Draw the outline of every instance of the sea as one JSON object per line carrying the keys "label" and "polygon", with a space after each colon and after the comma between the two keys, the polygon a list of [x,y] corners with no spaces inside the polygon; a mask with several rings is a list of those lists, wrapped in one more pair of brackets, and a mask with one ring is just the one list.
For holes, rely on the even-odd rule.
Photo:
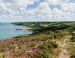
{"label": "sea", "polygon": [[21,26],[9,23],[0,23],[0,40],[4,40],[14,38],[12,37],[23,36],[21,35],[28,36],[30,34],[31,34],[33,33],[26,30],[30,28],[30,27],[25,26]]}

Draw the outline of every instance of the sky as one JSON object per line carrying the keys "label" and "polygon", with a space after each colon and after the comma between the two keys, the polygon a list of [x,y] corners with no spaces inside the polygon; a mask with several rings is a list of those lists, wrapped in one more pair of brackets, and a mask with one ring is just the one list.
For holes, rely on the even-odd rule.
{"label": "sky", "polygon": [[0,0],[0,22],[22,22],[26,21],[24,22],[33,21],[31,22],[36,21],[75,21],[75,0]]}

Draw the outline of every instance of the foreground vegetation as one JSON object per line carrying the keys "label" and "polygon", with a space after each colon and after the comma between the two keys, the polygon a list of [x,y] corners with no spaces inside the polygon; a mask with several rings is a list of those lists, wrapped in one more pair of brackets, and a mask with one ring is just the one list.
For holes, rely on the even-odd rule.
{"label": "foreground vegetation", "polygon": [[16,37],[13,39],[8,40],[0,41],[0,58],[75,58],[75,24],[72,22],[62,23],[58,22],[60,23],[54,23],[56,22],[52,23],[46,22],[41,23],[43,22],[37,23],[39,22],[34,23],[28,22],[30,23],[14,23],[18,25],[23,25],[28,26],[32,28],[33,34],[32,34],[28,36],[24,36]]}

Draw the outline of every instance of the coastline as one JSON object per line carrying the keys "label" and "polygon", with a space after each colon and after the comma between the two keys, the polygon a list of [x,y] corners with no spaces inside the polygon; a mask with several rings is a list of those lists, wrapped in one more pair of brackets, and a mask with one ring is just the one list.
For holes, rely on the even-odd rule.
{"label": "coastline", "polygon": [[[74,42],[75,34],[74,33],[75,31],[71,29],[72,30],[68,29],[69,28],[70,28],[68,25],[67,30],[65,27],[64,29],[65,25],[61,30],[60,30],[59,26],[57,30],[57,28],[53,30],[48,29],[48,27],[47,27],[43,29],[36,30],[34,30],[39,32],[34,33],[28,36],[23,36],[13,37],[12,39],[8,39],[6,40],[0,41],[0,56],[2,56],[4,58],[39,58],[43,57],[44,58],[44,57],[51,58],[61,58],[62,56],[66,56],[63,58],[74,57],[75,53],[73,52],[75,52],[74,47],[75,46],[73,40]],[[39,31],[41,30],[42,30],[44,31]],[[50,27],[53,28],[55,27]]]}

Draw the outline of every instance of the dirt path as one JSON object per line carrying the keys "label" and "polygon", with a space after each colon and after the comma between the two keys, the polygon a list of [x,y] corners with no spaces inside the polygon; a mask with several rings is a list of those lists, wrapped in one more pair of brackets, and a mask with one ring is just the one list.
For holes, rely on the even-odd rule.
{"label": "dirt path", "polygon": [[58,58],[69,58],[68,52],[67,47],[68,49],[68,45],[69,39],[72,37],[70,36],[66,36],[63,41],[59,41],[58,46],[59,44],[60,52],[58,56]]}

